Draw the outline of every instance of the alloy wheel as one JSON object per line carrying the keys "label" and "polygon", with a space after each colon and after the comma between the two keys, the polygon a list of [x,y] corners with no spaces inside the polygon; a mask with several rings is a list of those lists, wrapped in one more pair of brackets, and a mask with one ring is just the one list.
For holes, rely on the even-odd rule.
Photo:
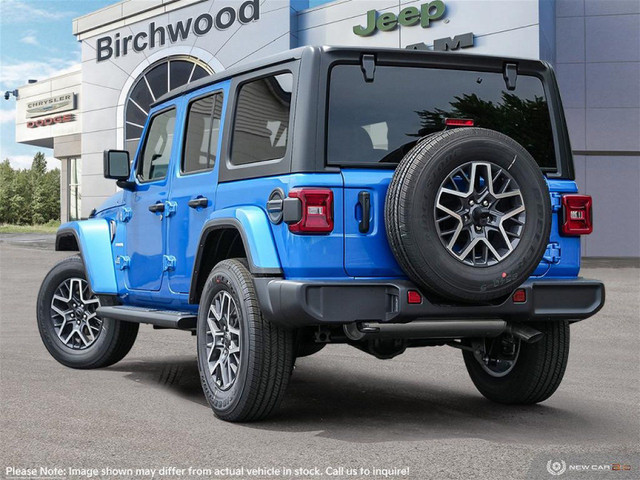
{"label": "alloy wheel", "polygon": [[228,390],[234,383],[238,375],[240,366],[241,339],[239,311],[234,300],[228,291],[222,290],[215,295],[211,304],[207,315],[206,340],[207,359],[209,372],[218,388],[222,390]]}
{"label": "alloy wheel", "polygon": [[84,350],[94,344],[102,331],[103,321],[97,316],[96,311],[100,305],[100,301],[90,289],[87,281],[81,278],[70,278],[63,281],[55,291],[51,303],[51,317],[55,331],[59,339],[65,346],[74,350]]}
{"label": "alloy wheel", "polygon": [[512,253],[520,241],[526,221],[526,210],[520,188],[508,170],[490,162],[468,162],[449,173],[440,186],[437,195],[434,214],[439,238],[449,253],[462,263],[476,267],[487,267],[499,263]]}

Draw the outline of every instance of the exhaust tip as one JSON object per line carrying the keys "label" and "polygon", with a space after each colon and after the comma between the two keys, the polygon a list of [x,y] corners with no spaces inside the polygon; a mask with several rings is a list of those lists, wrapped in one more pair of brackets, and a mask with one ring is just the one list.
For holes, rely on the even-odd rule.
{"label": "exhaust tip", "polygon": [[509,331],[514,337],[518,338],[526,343],[532,344],[542,339],[544,335],[543,333],[529,326],[522,324],[510,324]]}

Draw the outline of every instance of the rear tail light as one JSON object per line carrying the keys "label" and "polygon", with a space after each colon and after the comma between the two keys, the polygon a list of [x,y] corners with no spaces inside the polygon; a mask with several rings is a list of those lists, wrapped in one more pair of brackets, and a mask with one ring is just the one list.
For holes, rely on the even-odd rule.
{"label": "rear tail light", "polygon": [[294,233],[328,233],[332,231],[334,227],[333,210],[333,193],[330,189],[314,188],[299,188],[290,190],[289,197],[299,199],[301,203],[301,217],[299,221],[295,223],[289,224],[289,230]]}
{"label": "rear tail light", "polygon": [[592,221],[592,199],[589,195],[567,194],[562,197],[563,214],[562,227],[562,234],[572,236],[583,235],[592,233],[593,228]]}
{"label": "rear tail light", "polygon": [[472,119],[467,119],[449,118],[445,118],[445,126],[458,127],[473,127],[474,125],[474,120]]}

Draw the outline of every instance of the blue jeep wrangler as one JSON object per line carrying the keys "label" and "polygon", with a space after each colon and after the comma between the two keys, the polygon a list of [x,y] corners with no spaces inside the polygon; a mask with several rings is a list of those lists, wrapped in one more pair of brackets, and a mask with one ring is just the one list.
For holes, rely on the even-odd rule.
{"label": "blue jeep wrangler", "polygon": [[153,104],[134,160],[124,151],[105,151],[104,176],[116,180],[121,190],[85,220],[60,226],[55,249],[80,252],[56,265],[45,278],[38,297],[38,326],[45,346],[56,360],[72,368],[101,368],[122,360],[134,343],[140,323],[191,331],[197,336],[197,358],[203,390],[217,417],[231,421],[258,420],[272,413],[283,396],[296,358],[317,352],[328,343],[346,343],[384,360],[414,347],[447,345],[461,350],[471,379],[483,396],[506,405],[543,402],[559,387],[568,360],[570,324],[595,314],[604,305],[604,284],[580,278],[580,235],[591,233],[591,197],[577,194],[571,150],[556,81],[549,65],[540,61],[393,49],[304,47],[213,75],[168,93]]}

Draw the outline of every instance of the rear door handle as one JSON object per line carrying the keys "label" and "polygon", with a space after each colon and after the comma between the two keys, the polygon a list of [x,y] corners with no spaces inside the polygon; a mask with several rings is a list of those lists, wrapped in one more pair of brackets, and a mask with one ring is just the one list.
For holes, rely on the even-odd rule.
{"label": "rear door handle", "polygon": [[198,208],[206,208],[208,205],[208,198],[204,197],[198,197],[192,199],[188,201],[188,206],[195,209]]}
{"label": "rear door handle", "polygon": [[358,202],[362,208],[362,218],[359,223],[359,231],[362,233],[367,233],[370,228],[370,193],[366,191],[361,191],[358,195]]}
{"label": "rear door handle", "polygon": [[165,208],[165,204],[162,202],[158,202],[148,207],[148,210],[153,213],[160,213],[164,212]]}

